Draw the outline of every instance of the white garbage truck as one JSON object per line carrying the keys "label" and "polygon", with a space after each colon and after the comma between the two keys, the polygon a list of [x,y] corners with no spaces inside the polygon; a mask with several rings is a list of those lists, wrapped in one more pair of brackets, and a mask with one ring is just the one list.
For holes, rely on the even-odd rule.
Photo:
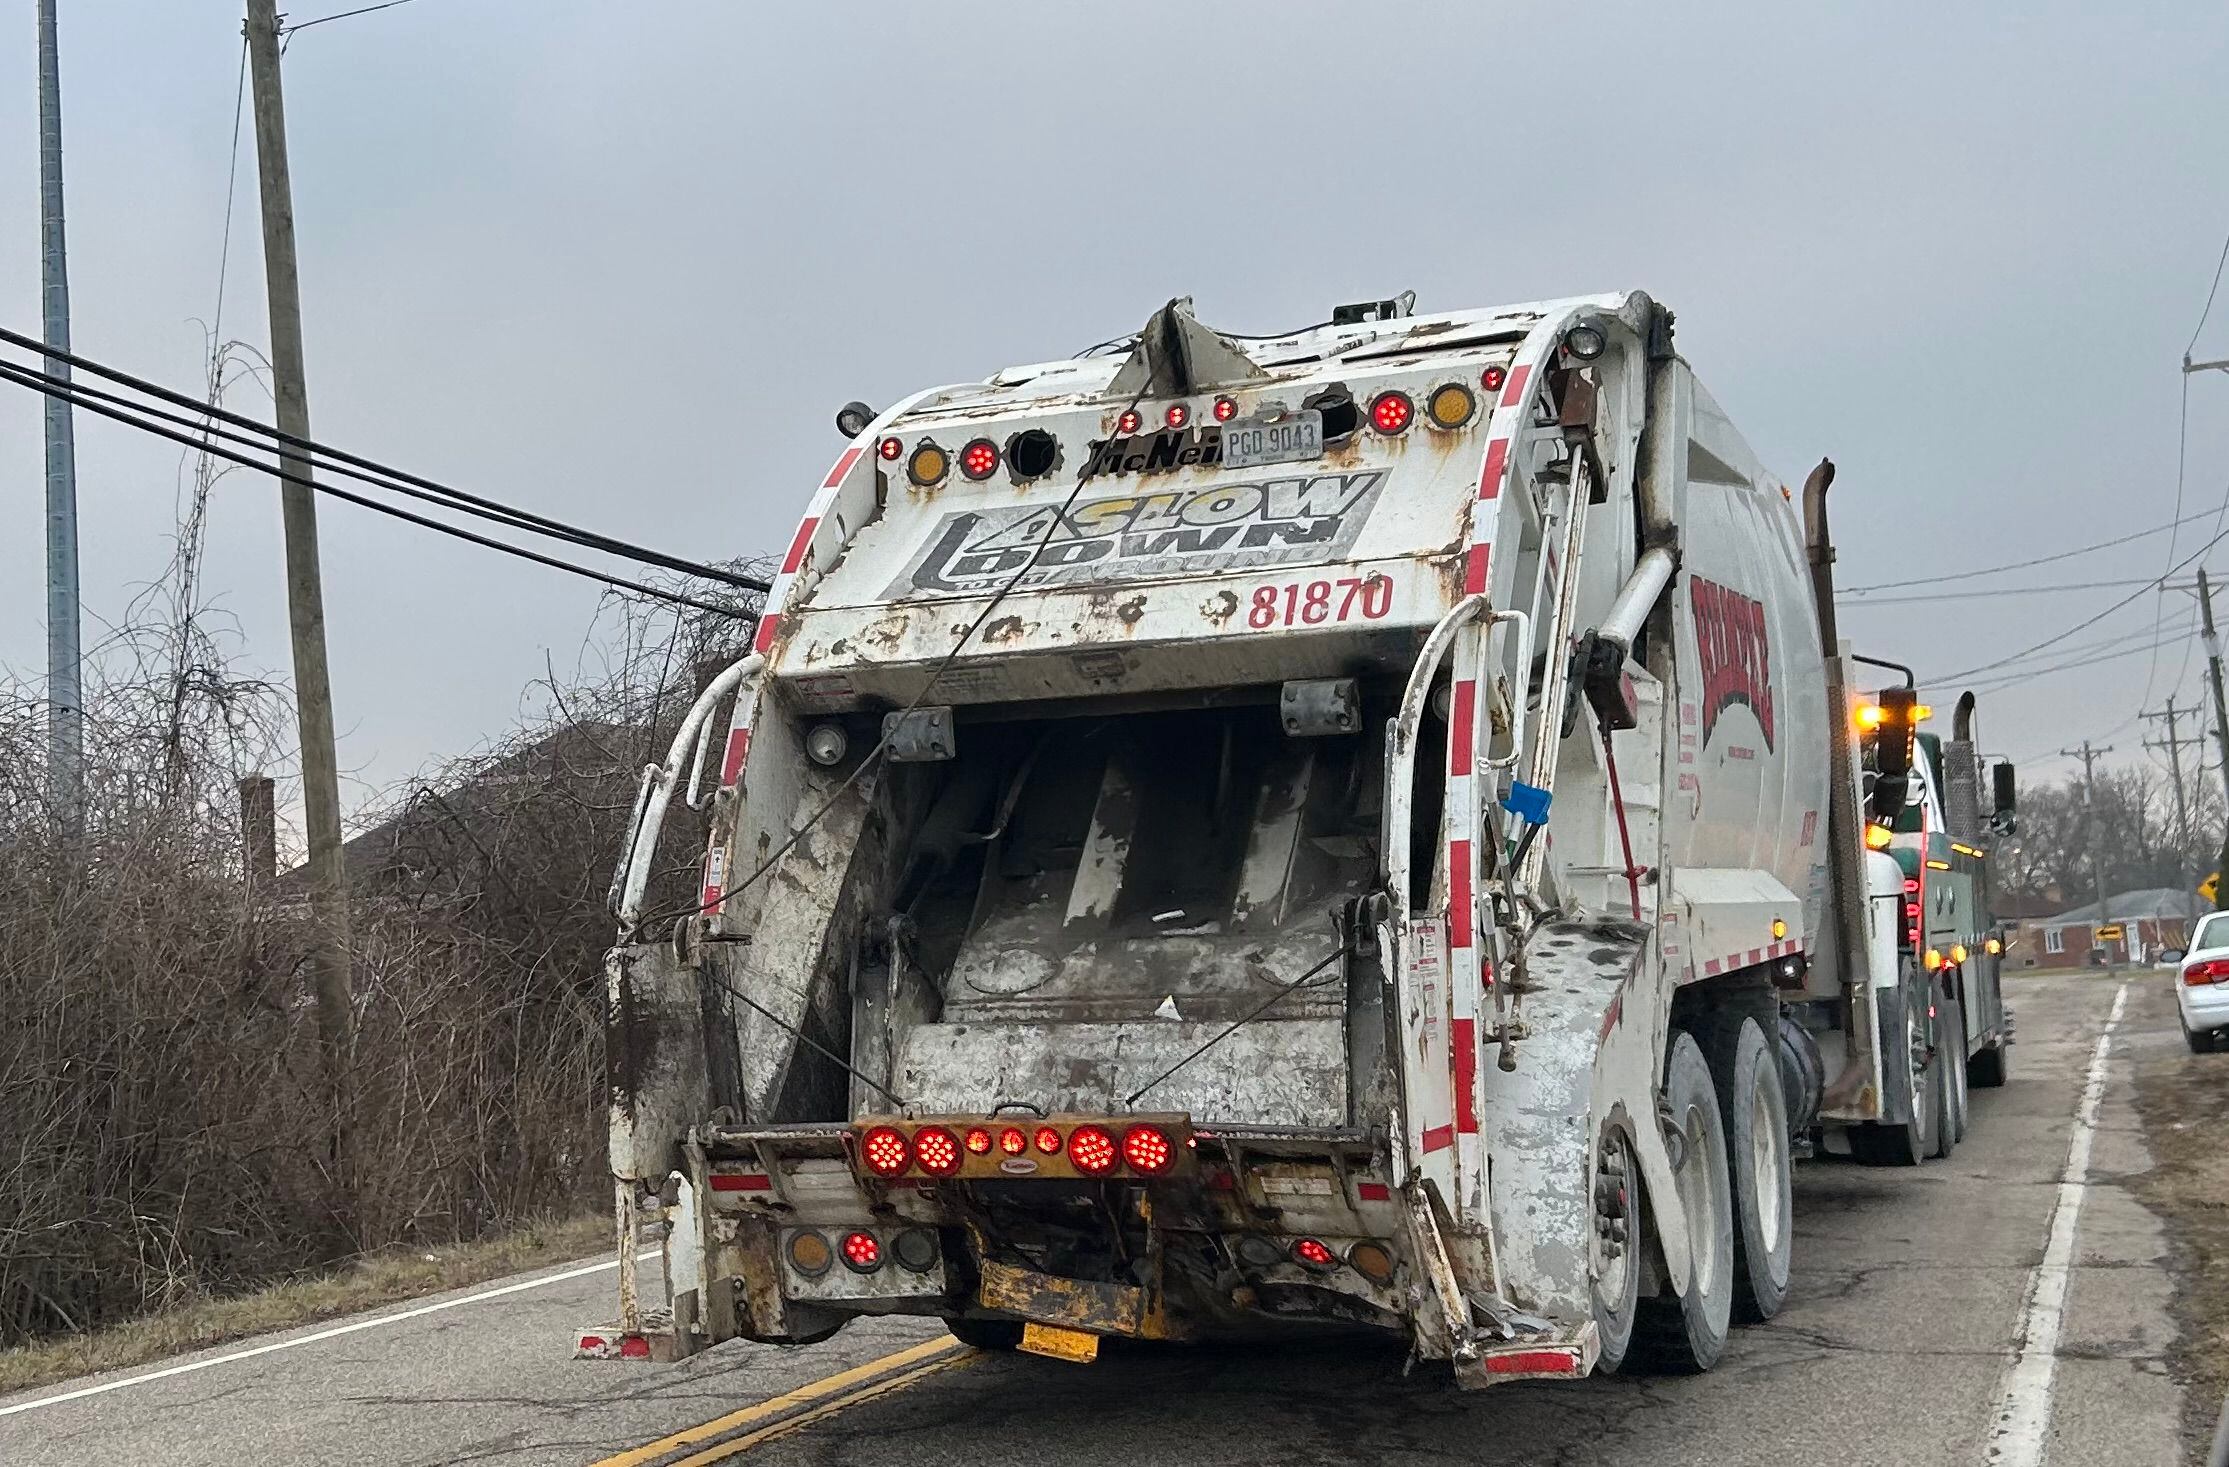
{"label": "white garbage truck", "polygon": [[[1183,1340],[1334,1326],[1388,1330],[1468,1386],[1636,1366],[1708,1368],[1737,1320],[1772,1316],[1791,1277],[1791,1160],[1829,1134],[1914,1161],[1949,1135],[1952,969],[1913,950],[1895,828],[1912,802],[1915,703],[1891,690],[1873,703],[1835,636],[1824,461],[1798,496],[1765,469],[1674,348],[1672,313],[1636,292],[1420,316],[1406,298],[1339,308],[1326,324],[1271,339],[1218,334],[1177,299],[1108,348],[839,415],[848,440],[790,540],[749,653],[711,682],[643,787],[611,894],[622,937],[608,958],[610,1133],[621,1262],[619,1320],[580,1336],[582,1355],[675,1358],[724,1340],[813,1341],[863,1313],[937,1316],[969,1343],[1089,1360],[1105,1337]],[[693,893],[656,899],[659,832],[676,802],[705,810],[711,833]],[[639,1238],[662,1239],[662,1285],[647,1292],[634,1264]],[[1982,852],[1981,813],[1964,812],[1960,849]]]}

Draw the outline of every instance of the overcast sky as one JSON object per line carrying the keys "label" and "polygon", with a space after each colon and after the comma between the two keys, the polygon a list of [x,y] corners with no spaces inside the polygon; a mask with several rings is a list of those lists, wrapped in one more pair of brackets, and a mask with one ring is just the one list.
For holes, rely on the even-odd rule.
{"label": "overcast sky", "polygon": [[[415,0],[295,36],[285,62],[313,424],[320,439],[481,492],[705,560],[778,551],[838,447],[832,410],[1071,352],[1136,325],[1165,297],[1189,293],[1210,325],[1259,333],[1321,320],[1329,304],[1414,289],[1424,310],[1642,287],[1679,312],[1679,344],[1739,426],[1790,484],[1831,454],[1844,585],[1953,573],[2075,549],[2170,521],[2176,496],[2179,367],[2229,227],[2229,8],[2218,5],[1789,6],[1277,4],[791,5]],[[239,8],[216,0],[59,0],[74,336],[85,353],[194,391],[217,291],[240,42]],[[328,626],[350,799],[502,732],[549,649],[566,659],[595,607],[595,588],[328,502],[323,511]],[[1987,742],[2027,762],[2088,737],[2135,755],[2140,699],[2198,701],[2200,665],[2181,637],[2144,651],[2160,598],[2146,595],[2027,664],[2035,669],[2134,647],[2134,655],[2035,677],[1984,702]],[[2073,584],[2159,575],[2169,542],[2159,535],[1978,584],[2061,590],[1850,611],[1844,633],[1931,676],[1999,661],[2136,591]],[[167,561],[181,469],[169,447],[80,414],[77,430],[88,642]],[[0,387],[0,661],[35,676],[44,664],[39,403]],[[287,665],[276,495],[267,480],[227,478],[209,521],[208,579],[255,663]],[[1,88],[0,321],[35,334],[39,317],[33,4],[14,0],[13,85]],[[2205,543],[2229,488],[2229,373],[2191,378],[2185,513],[2178,557]],[[224,334],[264,341],[251,136],[243,138]],[[2198,356],[2229,356],[2229,298],[2198,341]],[[2167,597],[2166,626],[2189,620],[2188,596]],[[296,22],[363,2],[302,3]]]}

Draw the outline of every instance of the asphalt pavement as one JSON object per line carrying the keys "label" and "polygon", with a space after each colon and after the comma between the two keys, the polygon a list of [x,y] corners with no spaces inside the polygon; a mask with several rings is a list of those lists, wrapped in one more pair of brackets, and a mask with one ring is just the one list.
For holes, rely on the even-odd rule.
{"label": "asphalt pavement", "polygon": [[[2167,974],[2137,973],[2099,1075],[2085,1186],[2061,1186],[2097,1045],[2122,979],[2087,975],[2007,978],[2021,1034],[2007,1087],[1974,1092],[1970,1133],[1951,1161],[1899,1172],[1825,1159],[1798,1167],[1795,1287],[1778,1320],[1737,1331],[1722,1365],[1702,1377],[1603,1378],[1460,1393],[1428,1362],[1406,1373],[1400,1347],[1355,1340],[1249,1347],[1110,1347],[1092,1367],[943,1347],[941,1329],[920,1321],[860,1322],[822,1345],[792,1350],[732,1344],[673,1365],[571,1360],[572,1332],[612,1314],[613,1270],[576,1266],[0,1400],[0,1463],[565,1464],[751,1461],[775,1464],[1257,1464],[1460,1462],[1797,1467],[1807,1463],[2027,1465],[2041,1456],[1991,1439],[2023,1408],[2040,1421],[2049,1462],[2087,1467],[2156,1467],[2189,1459],[2174,1365],[2174,1252],[2165,1228],[2123,1185],[2151,1167],[2131,1098],[2130,1058],[2179,1048]],[[2071,1249],[2064,1272],[2043,1268],[2055,1217],[2071,1206]]]}

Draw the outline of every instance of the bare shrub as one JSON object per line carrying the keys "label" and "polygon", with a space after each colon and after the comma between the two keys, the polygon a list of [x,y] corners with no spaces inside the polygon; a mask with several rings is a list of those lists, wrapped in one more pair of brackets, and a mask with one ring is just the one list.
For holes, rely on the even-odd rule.
{"label": "bare shrub", "polygon": [[[0,685],[0,1344],[113,1320],[190,1297],[236,1291],[402,1242],[450,1242],[607,1197],[602,1108],[601,954],[613,936],[603,899],[642,763],[661,757],[705,667],[741,653],[751,622],[613,598],[570,672],[532,690],[533,716],[482,754],[434,770],[378,802],[349,846],[355,992],[353,1166],[345,1194],[326,1171],[313,1008],[303,973],[310,925],[300,878],[254,881],[244,869],[234,783],[291,749],[292,716],[279,689],[229,673],[193,617],[111,639],[90,671],[83,828],[47,808],[45,703]],[[703,828],[675,819],[660,858],[664,892],[688,891]]]}

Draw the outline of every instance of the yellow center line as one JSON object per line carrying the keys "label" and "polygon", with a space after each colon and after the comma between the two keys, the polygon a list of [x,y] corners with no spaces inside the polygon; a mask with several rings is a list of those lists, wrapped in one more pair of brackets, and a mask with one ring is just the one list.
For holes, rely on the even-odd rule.
{"label": "yellow center line", "polygon": [[909,1387],[928,1376],[970,1363],[977,1355],[964,1351],[929,1362],[828,1401],[792,1417],[785,1418],[675,1462],[670,1467],[704,1467],[729,1460],[758,1445],[790,1433],[879,1397]]}
{"label": "yellow center line", "polygon": [[[593,1467],[644,1467],[677,1451],[699,1447],[731,1433],[805,1407],[846,1404],[827,1401],[891,1373],[934,1362],[939,1365],[956,1363],[969,1349],[951,1336],[924,1342],[837,1373],[712,1420],[600,1460]],[[907,1384],[919,1376],[911,1373],[903,1378]]]}

